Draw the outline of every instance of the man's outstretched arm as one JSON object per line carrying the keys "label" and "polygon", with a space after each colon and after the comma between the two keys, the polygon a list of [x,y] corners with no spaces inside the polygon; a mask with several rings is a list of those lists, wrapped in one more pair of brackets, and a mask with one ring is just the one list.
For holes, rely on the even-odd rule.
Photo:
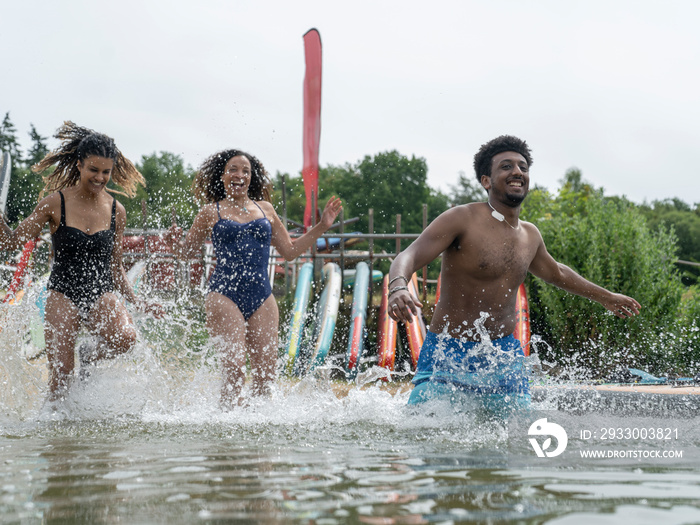
{"label": "man's outstretched arm", "polygon": [[547,282],[569,292],[597,302],[618,317],[623,318],[631,317],[638,314],[641,307],[639,303],[634,299],[625,295],[612,292],[585,279],[569,267],[554,260],[547,250],[539,233],[539,246],[535,257],[529,266],[529,272]]}

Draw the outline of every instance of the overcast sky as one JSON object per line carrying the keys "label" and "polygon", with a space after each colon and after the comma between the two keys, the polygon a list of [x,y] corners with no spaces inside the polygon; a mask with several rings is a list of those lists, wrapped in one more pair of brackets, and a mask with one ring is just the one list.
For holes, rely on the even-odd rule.
{"label": "overcast sky", "polygon": [[366,156],[390,150],[427,159],[429,185],[446,191],[462,170],[473,176],[472,157],[481,144],[500,134],[514,134],[528,141],[533,151],[532,182],[556,191],[567,168],[578,167],[586,180],[614,195],[624,195],[636,202],[678,197],[690,204],[700,202],[698,158],[700,135],[700,1],[614,1],[402,0],[304,1],[120,0],[116,1],[0,0],[0,113],[9,113],[27,149],[30,122],[47,137],[66,119],[108,133],[132,161],[157,151],[172,151],[196,168],[207,155],[226,147],[239,147],[259,156],[270,172],[298,173],[301,169],[304,59],[303,34],[313,26],[320,31],[323,47],[321,166],[354,163]]}

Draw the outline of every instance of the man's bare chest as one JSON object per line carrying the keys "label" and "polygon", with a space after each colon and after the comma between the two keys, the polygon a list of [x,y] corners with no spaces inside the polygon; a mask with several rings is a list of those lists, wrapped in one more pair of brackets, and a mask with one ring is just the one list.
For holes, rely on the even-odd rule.
{"label": "man's bare chest", "polygon": [[501,238],[487,238],[479,237],[475,239],[468,239],[453,245],[443,254],[444,262],[451,268],[468,274],[473,277],[487,279],[509,277],[520,279],[524,278],[535,255],[527,243],[511,237]]}

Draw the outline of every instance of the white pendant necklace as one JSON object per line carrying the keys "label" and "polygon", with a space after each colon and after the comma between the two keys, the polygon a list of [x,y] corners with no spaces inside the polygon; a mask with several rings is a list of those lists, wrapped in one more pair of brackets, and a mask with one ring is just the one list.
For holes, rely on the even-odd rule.
{"label": "white pendant necklace", "polygon": [[517,230],[519,227],[519,218],[518,221],[518,226],[516,227],[513,226],[506,220],[504,215],[499,212],[491,205],[490,201],[487,201],[487,203],[492,210],[492,211],[491,215],[497,220],[501,222],[504,222],[514,230]]}

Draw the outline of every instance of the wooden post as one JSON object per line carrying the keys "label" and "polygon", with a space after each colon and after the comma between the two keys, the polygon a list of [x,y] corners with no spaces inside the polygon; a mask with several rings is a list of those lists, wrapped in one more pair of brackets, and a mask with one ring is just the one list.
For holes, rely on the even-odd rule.
{"label": "wooden post", "polygon": [[[172,253],[173,274],[175,290],[178,294],[186,292],[183,286],[184,281],[185,282],[189,283],[189,274],[185,280],[184,274],[189,272],[187,271],[189,267],[189,261],[185,261],[184,269],[179,260]],[[171,206],[171,225],[177,225],[177,212],[175,206]]]}
{"label": "wooden post", "polygon": [[[422,302],[426,305],[427,295],[427,266],[424,266],[422,271],[423,279],[423,285]],[[427,204],[423,203],[423,232],[427,227]]]}
{"label": "wooden post", "polygon": [[[373,209],[368,209],[368,226],[369,234],[372,235],[374,232],[374,213]],[[368,252],[370,264],[370,271],[372,268],[374,256],[374,239],[371,237],[369,239],[369,245]]]}
{"label": "wooden post", "polygon": [[341,284],[344,277],[344,259],[345,243],[345,239],[343,236],[345,232],[344,215],[344,209],[341,208],[339,216],[340,220],[340,232],[341,236],[340,241],[340,259],[339,259],[341,274]]}
{"label": "wooden post", "polygon": [[[401,214],[397,214],[396,217],[396,233],[397,235],[401,234],[401,218],[402,218]],[[395,252],[397,256],[400,253],[401,249],[401,239],[397,236],[395,243]]]}
{"label": "wooden post", "polygon": [[[374,256],[374,238],[370,236],[369,243],[369,269],[370,273],[369,280],[368,311],[369,311],[372,303],[373,279],[372,276],[373,272]],[[368,221],[369,225],[368,229],[371,236],[374,232],[374,211],[372,208],[368,210]]]}
{"label": "wooden post", "polygon": [[[282,190],[283,224],[285,229],[288,229],[288,224],[286,193],[286,173],[282,177]],[[289,271],[289,262],[285,258],[284,263],[284,276],[285,292],[285,296],[289,295],[291,289],[291,285],[290,280],[288,275]]]}
{"label": "wooden post", "polygon": [[[313,282],[316,283],[318,276],[319,272],[317,254],[317,244],[314,240],[312,247],[313,274]],[[316,195],[314,190],[312,190],[311,195],[312,205],[311,209],[312,209],[311,225],[312,229],[316,225],[317,205],[317,200]]]}
{"label": "wooden post", "polygon": [[142,200],[141,202],[142,222],[142,229],[144,230],[146,229],[147,217],[148,214],[147,209],[147,204],[146,200]]}
{"label": "wooden post", "polygon": [[151,280],[150,271],[150,252],[149,247],[148,238],[146,234],[148,212],[147,207],[147,203],[145,199],[141,201],[142,223],[142,228],[143,232],[142,235],[144,242],[144,257],[146,261],[145,276],[146,274],[146,283],[150,284]]}

